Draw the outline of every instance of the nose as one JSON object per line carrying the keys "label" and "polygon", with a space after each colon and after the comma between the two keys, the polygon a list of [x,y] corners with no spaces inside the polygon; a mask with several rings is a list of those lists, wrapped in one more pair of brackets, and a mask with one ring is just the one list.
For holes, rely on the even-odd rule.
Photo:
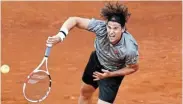
{"label": "nose", "polygon": [[110,34],[114,34],[114,30],[112,28],[110,31]]}

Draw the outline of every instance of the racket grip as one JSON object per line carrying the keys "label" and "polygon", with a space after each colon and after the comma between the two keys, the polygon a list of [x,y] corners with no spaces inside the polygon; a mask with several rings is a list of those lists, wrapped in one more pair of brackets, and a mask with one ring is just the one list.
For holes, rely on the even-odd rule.
{"label": "racket grip", "polygon": [[47,47],[45,53],[45,57],[48,57],[50,53],[51,47]]}

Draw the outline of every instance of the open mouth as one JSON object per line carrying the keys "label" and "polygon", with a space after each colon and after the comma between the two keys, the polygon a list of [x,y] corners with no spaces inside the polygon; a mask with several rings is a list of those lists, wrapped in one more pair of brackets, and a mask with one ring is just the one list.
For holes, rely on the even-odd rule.
{"label": "open mouth", "polygon": [[114,38],[116,36],[109,36],[110,38]]}

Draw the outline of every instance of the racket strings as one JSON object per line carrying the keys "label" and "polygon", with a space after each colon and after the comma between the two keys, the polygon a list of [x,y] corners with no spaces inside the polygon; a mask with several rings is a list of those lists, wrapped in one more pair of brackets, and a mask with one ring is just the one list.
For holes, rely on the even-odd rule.
{"label": "racket strings", "polygon": [[31,76],[30,77],[30,78],[27,83],[31,84],[42,83],[44,82],[42,81],[46,81],[49,80],[45,78],[48,78],[48,75],[44,73],[45,74],[36,73]]}
{"label": "racket strings", "polygon": [[37,73],[33,73],[28,80],[26,84],[25,93],[28,99],[34,100],[38,100],[44,97],[47,93],[49,89],[50,82],[50,78],[49,78],[48,74],[47,74],[44,72],[35,72]]}

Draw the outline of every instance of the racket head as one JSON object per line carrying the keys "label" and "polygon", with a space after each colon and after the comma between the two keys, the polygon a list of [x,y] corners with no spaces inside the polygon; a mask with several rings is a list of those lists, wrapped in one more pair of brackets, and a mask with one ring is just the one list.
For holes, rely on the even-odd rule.
{"label": "racket head", "polygon": [[41,70],[36,70],[32,72],[27,78],[23,85],[23,94],[26,99],[30,102],[40,102],[44,100],[49,95],[51,88],[51,77],[47,71]]}

